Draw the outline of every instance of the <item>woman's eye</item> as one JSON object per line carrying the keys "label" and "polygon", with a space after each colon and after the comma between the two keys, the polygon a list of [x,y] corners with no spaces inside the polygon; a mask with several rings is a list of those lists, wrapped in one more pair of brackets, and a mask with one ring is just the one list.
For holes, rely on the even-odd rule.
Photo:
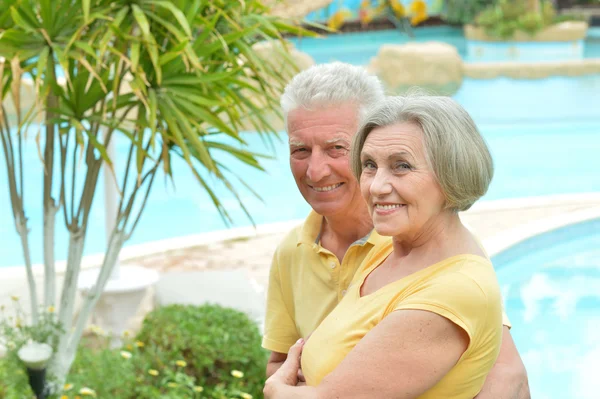
{"label": "woman's eye", "polygon": [[411,166],[407,163],[401,162],[403,163],[399,163],[396,165],[396,169],[401,170],[410,170],[411,168]]}

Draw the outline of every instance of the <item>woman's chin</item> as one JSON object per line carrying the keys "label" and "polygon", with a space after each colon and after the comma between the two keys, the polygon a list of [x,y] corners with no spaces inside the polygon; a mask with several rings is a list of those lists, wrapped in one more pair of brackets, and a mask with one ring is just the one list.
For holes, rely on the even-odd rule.
{"label": "woman's chin", "polygon": [[383,224],[380,225],[375,223],[374,228],[379,235],[384,236],[389,236],[391,237],[396,236],[402,234],[402,229],[399,229],[398,226],[391,226]]}

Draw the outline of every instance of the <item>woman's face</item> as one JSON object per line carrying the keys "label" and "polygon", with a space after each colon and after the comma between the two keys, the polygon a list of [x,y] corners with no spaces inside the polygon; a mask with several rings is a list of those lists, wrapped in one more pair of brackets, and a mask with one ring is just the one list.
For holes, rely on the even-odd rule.
{"label": "woman's face", "polygon": [[412,123],[405,122],[374,129],[367,138],[361,153],[362,174],[360,180],[361,192],[368,205],[376,231],[381,235],[398,237],[405,240],[417,240],[434,227],[438,218],[444,210],[445,200],[443,192],[427,161],[422,132],[419,126]]}

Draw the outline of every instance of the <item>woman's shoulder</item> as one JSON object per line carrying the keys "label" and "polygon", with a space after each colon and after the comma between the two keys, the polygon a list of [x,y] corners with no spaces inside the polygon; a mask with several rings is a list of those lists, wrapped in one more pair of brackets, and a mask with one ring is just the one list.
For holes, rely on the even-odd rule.
{"label": "woman's shoulder", "polygon": [[489,259],[475,254],[462,254],[450,257],[444,260],[446,267],[438,268],[436,273],[430,276],[430,282],[437,286],[444,286],[447,293],[455,295],[460,293],[464,295],[484,297],[495,301],[500,298],[500,290],[496,274],[493,265]]}

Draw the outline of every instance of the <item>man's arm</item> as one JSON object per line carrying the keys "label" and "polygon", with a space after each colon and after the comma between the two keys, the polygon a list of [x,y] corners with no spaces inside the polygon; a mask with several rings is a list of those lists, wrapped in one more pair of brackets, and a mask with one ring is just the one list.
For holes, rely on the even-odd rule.
{"label": "man's arm", "polygon": [[281,277],[279,273],[279,252],[280,248],[278,248],[273,257],[269,278],[265,319],[265,326],[262,346],[266,349],[271,351],[266,368],[266,374],[269,378],[283,363],[287,357],[287,352],[296,340],[300,338],[293,318],[286,302],[287,298],[289,303],[289,293],[284,293],[282,287]]}
{"label": "man's arm", "polygon": [[266,374],[267,378],[273,375],[281,366],[287,358],[287,354],[273,351],[271,353],[267,363]]}
{"label": "man's arm", "polygon": [[501,349],[497,360],[492,369],[488,375],[480,393],[476,397],[476,399],[530,399],[530,394],[526,370],[511,335],[508,327],[503,326],[503,333]]}

